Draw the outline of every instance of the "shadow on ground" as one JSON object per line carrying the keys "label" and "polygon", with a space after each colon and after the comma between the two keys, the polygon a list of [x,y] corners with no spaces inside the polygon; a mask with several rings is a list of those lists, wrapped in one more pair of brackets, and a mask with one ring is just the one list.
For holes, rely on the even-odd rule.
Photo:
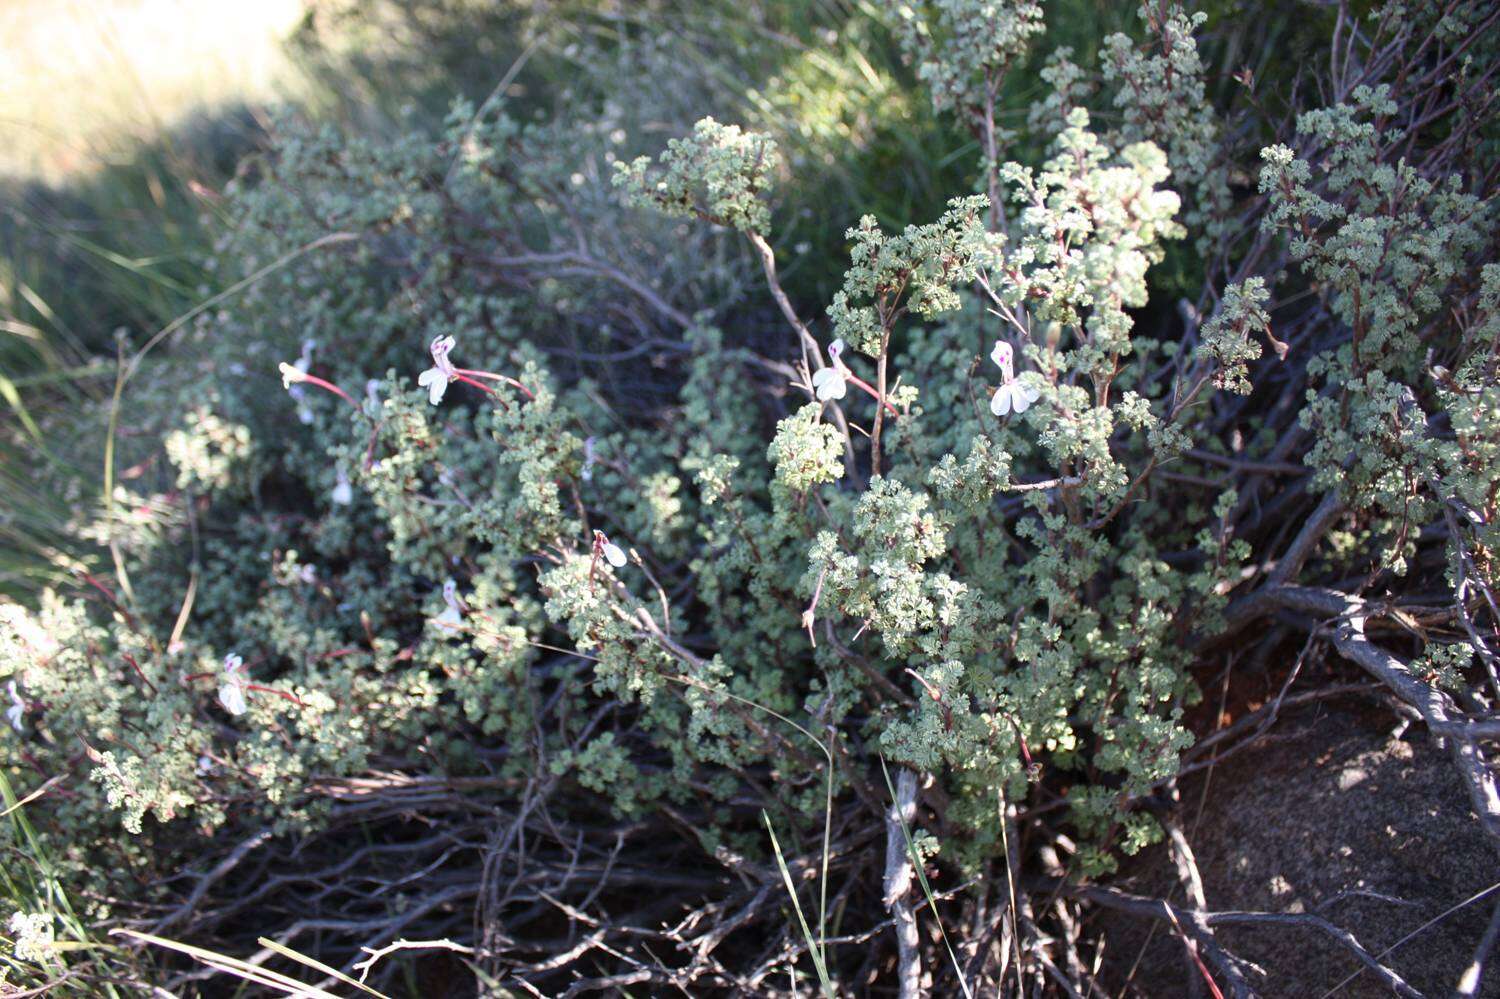
{"label": "shadow on ground", "polygon": [[[1426,995],[1450,994],[1486,927],[1495,899],[1487,896],[1444,917],[1445,912],[1500,881],[1500,872],[1445,752],[1416,727],[1393,739],[1390,715],[1351,701],[1289,716],[1277,728],[1281,738],[1226,761],[1207,778],[1199,774],[1183,782],[1184,817],[1202,875],[1209,909],[1317,913],[1350,931],[1374,954],[1393,948],[1382,960]],[[1280,927],[1262,929],[1226,928],[1217,932],[1228,950],[1264,968],[1267,976],[1257,984],[1266,997],[1320,997],[1335,989],[1339,998],[1386,996],[1391,993],[1367,972],[1343,984],[1363,966],[1346,950],[1312,928]],[[1140,955],[1133,982],[1140,995],[1168,998],[1187,994],[1182,945],[1162,926],[1147,940],[1149,925],[1108,913],[1103,919],[1112,953],[1113,983],[1117,988]],[[1172,865],[1164,848],[1156,847],[1139,857],[1118,887],[1148,895],[1165,896],[1176,888]],[[1490,970],[1482,995],[1500,997],[1500,974]],[[1212,782],[1196,832],[1192,821],[1206,779]]]}

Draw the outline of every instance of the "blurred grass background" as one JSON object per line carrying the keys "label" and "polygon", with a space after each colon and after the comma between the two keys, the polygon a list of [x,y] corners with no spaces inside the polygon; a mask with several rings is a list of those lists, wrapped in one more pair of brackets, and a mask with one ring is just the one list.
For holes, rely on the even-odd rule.
{"label": "blurred grass background", "polygon": [[0,87],[0,118],[6,139],[0,146],[0,176],[57,181],[96,171],[130,155],[134,144],[154,141],[188,115],[226,104],[280,99],[296,95],[306,85],[282,43],[309,10],[304,0],[10,0],[0,7],[0,48],[7,70]]}
{"label": "blurred grass background", "polygon": [[69,528],[95,497],[103,461],[85,430],[112,378],[113,332],[157,329],[202,292],[213,194],[260,133],[256,115],[268,104],[308,99],[314,82],[293,60],[284,41],[310,11],[303,0],[11,0],[0,7],[0,185],[0,463],[0,591],[20,596],[94,562],[89,547],[79,545]]}

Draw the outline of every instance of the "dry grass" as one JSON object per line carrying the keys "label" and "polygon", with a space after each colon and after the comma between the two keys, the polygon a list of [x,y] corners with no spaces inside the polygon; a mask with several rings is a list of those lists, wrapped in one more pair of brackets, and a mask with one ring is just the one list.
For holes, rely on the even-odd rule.
{"label": "dry grass", "polygon": [[297,96],[305,82],[280,45],[307,10],[305,0],[10,0],[0,6],[0,91],[0,176],[33,178],[56,182],[105,165],[123,149],[154,138],[190,114],[235,102],[259,102]]}

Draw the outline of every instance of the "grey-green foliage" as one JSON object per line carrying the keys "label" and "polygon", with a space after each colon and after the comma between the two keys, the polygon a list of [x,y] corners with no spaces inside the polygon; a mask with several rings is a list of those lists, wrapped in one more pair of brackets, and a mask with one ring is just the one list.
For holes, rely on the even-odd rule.
{"label": "grey-green foliage", "polygon": [[1231,199],[1221,145],[1219,116],[1205,96],[1205,71],[1194,34],[1207,20],[1205,12],[1189,13],[1178,5],[1154,6],[1148,3],[1140,6],[1139,15],[1149,31],[1145,50],[1124,33],[1107,36],[1101,68],[1105,86],[1114,90],[1114,104],[1124,117],[1118,133],[1126,141],[1150,140],[1160,145],[1167,154],[1179,192],[1191,192],[1183,221],[1199,235],[1200,250],[1217,246],[1231,225]]}
{"label": "grey-green foliage", "polygon": [[[166,869],[227,820],[301,829],[320,821],[328,802],[311,784],[360,772],[374,755],[424,754],[430,764],[459,771],[476,766],[476,739],[525,744],[536,722],[527,689],[546,602],[520,557],[576,531],[574,493],[558,484],[580,481],[585,423],[600,427],[592,490],[618,496],[609,530],[679,553],[691,535],[681,481],[664,455],[636,459],[650,435],[618,428],[598,401],[612,372],[573,386],[560,407],[529,343],[543,337],[613,350],[621,331],[592,321],[604,302],[618,301],[621,279],[668,294],[691,272],[691,294],[733,302],[740,276],[718,238],[639,218],[618,203],[610,170],[643,116],[672,113],[681,67],[648,45],[619,56],[621,74],[652,92],[638,104],[601,94],[587,116],[527,121],[460,102],[437,134],[413,127],[390,139],[356,138],[282,119],[275,150],[249,164],[230,192],[214,267],[230,282],[261,272],[223,308],[206,313],[182,334],[178,361],[149,361],[124,401],[117,467],[150,471],[121,478],[112,518],[81,522],[80,531],[115,543],[134,586],[95,594],[119,615],[93,620],[87,602],[48,595],[31,615],[15,610],[1,629],[0,684],[14,680],[25,707],[20,729],[0,742],[0,760],[98,773],[48,814],[47,836],[63,869],[112,893],[110,870],[160,861]],[[537,399],[435,411],[412,383],[433,337],[455,335],[457,364],[503,369],[534,389]],[[215,699],[224,655],[241,653],[252,685],[247,715],[227,717]],[[346,388],[360,408],[305,383],[283,392],[276,364],[310,356],[309,371]],[[454,576],[472,628],[452,636],[428,623],[444,609],[439,588]],[[581,246],[567,219],[590,217],[600,243]],[[627,330],[641,319],[629,308],[609,312]],[[713,438],[684,433],[675,455]],[[307,253],[329,232],[354,237]],[[713,353],[706,347],[679,355],[692,366]],[[533,766],[522,754],[504,765],[517,774]],[[517,282],[533,289],[518,317]],[[164,459],[145,447],[165,437]],[[118,837],[122,820],[139,836]]]}
{"label": "grey-green foliage", "polygon": [[[827,330],[868,356],[842,359],[852,376],[892,386],[878,431],[875,400],[850,390],[836,414],[801,391],[794,332],[777,348],[739,338],[733,309],[705,322],[698,311],[741,300],[753,269],[728,241],[775,235],[766,191],[779,167],[770,137],[703,118],[655,160],[623,154],[650,113],[606,100],[599,114],[527,122],[460,103],[442,133],[360,141],[287,123],[252,183],[235,187],[216,265],[239,277],[286,260],[191,330],[203,366],[159,365],[152,418],[172,464],[169,482],[122,484],[113,520],[91,528],[114,542],[133,589],[86,601],[48,594],[34,614],[8,613],[0,630],[0,673],[24,692],[23,732],[0,741],[0,765],[93,771],[74,797],[48,802],[48,837],[71,876],[117,890],[105,858],[165,871],[230,825],[314,828],[329,807],[326,789],[380,761],[522,783],[545,776],[568,784],[582,813],[694,806],[715,819],[706,839],[733,835],[730,806],[745,796],[816,819],[822,810],[821,749],[781,718],[795,719],[838,750],[837,794],[850,796],[881,754],[939,781],[953,858],[977,868],[1000,851],[997,801],[1017,801],[1038,778],[1068,797],[1086,873],[1104,870],[1158,832],[1138,802],[1174,774],[1186,744],[1196,640],[1212,633],[1251,553],[1233,526],[1239,497],[1193,458],[1195,448],[1223,461],[1241,430],[1207,403],[1215,388],[1256,398],[1278,275],[1247,275],[1221,289],[1195,343],[1152,310],[1151,270],[1174,239],[1218,239],[1223,195],[1190,17],[1172,9],[1155,57],[1109,43],[1122,123],[1102,133],[1081,101],[1080,75],[1059,58],[1047,79],[1068,92],[1038,105],[1041,162],[997,165],[996,188],[1013,207],[1005,232],[990,230],[985,197],[958,198],[941,217],[888,232],[870,218],[849,229],[850,264]],[[1292,261],[1325,298],[1337,335],[1306,364],[1312,482],[1361,512],[1363,530],[1400,556],[1422,526],[1453,515],[1449,577],[1493,572],[1500,434],[1493,353],[1500,328],[1500,267],[1488,266],[1460,331],[1431,328],[1492,234],[1490,212],[1455,179],[1423,177],[1390,151],[1404,142],[1385,91],[1368,88],[1299,120],[1299,145],[1267,148],[1261,177],[1268,241],[1285,228]],[[941,102],[970,106],[1038,28],[1034,4],[932,3],[904,12],[906,39]],[[436,408],[414,382],[433,339],[454,336],[453,364],[521,383],[454,384]],[[988,359],[998,339],[1010,346],[1031,407],[997,420],[987,404],[1001,377]],[[243,655],[251,687],[247,714],[229,715],[214,697],[228,653]],[[312,339],[309,372],[347,389],[355,405],[304,382],[293,400],[274,374]],[[1460,683],[1463,655],[1434,646],[1420,662],[1436,683]],[[1189,490],[1153,477],[1165,467],[1194,469]],[[1271,446],[1247,418],[1250,461]],[[612,566],[595,530],[632,556]],[[295,256],[330,231],[347,241]]]}
{"label": "grey-green foliage", "polygon": [[[851,231],[851,269],[830,310],[834,331],[868,354],[879,355],[892,328],[930,315],[954,314],[936,338],[912,329],[914,344],[891,360],[908,387],[905,413],[887,428],[890,461],[861,493],[844,478],[835,431],[811,404],[781,422],[769,455],[776,466],[768,511],[746,503],[755,479],[744,479],[716,533],[730,546],[722,561],[697,568],[712,592],[774,593],[785,587],[787,560],[806,552],[800,583],[778,603],[808,602],[802,621],[815,639],[823,628],[851,628],[863,639],[818,645],[822,679],[809,690],[808,709],[831,722],[882,705],[865,727],[887,754],[924,770],[946,773],[958,795],[955,816],[973,822],[975,843],[989,843],[996,793],[1020,794],[1028,775],[1022,741],[1058,765],[1114,774],[1109,793],[1075,790],[1080,822],[1101,836],[1113,820],[1126,820],[1128,849],[1149,839],[1150,822],[1119,810],[1125,801],[1170,774],[1187,737],[1176,719],[1195,693],[1185,671],[1189,656],[1173,636],[1223,602],[1214,594],[1245,550],[1210,533],[1197,538],[1220,552],[1203,573],[1175,573],[1159,560],[1159,545],[1193,543],[1194,529],[1167,529],[1150,503],[1133,510],[1118,542],[1109,540],[1132,473],[1159,452],[1182,448],[1182,432],[1135,390],[1111,391],[1134,347],[1129,309],[1146,304],[1146,273],[1165,240],[1181,234],[1164,155],[1148,142],[1111,151],[1075,108],[1043,168],[1005,167],[1022,209],[1014,247],[983,229],[984,198],[963,199],[941,220],[888,237],[869,219]],[[1043,399],[1027,416],[998,426],[980,417],[963,388],[973,357],[987,346],[979,332],[983,311],[957,293],[983,271],[994,309],[1012,322]],[[732,631],[764,635],[780,663],[794,617],[758,601]],[[995,502],[1011,488],[1015,454],[1057,476],[1057,486],[1025,491],[1021,507]],[[1031,342],[1029,316],[1055,330],[1052,343]],[[1205,529],[1217,514],[1203,510]]]}
{"label": "grey-green foliage", "polygon": [[1203,325],[1200,352],[1215,368],[1214,383],[1216,387],[1247,395],[1252,387],[1248,379],[1248,363],[1256,360],[1263,354],[1256,334],[1269,333],[1270,321],[1264,307],[1269,295],[1263,278],[1255,277],[1225,288],[1220,309]]}
{"label": "grey-green foliage", "polygon": [[[206,829],[228,819],[228,802],[245,797],[280,827],[316,822],[320,804],[303,790],[312,774],[356,773],[374,753],[401,753],[425,739],[446,767],[468,766],[463,725],[498,737],[546,724],[551,771],[607,795],[625,813],[661,797],[696,795],[694,775],[775,755],[805,768],[811,748],[745,703],[784,713],[811,711],[853,740],[949,778],[959,796],[955,818],[974,823],[971,860],[989,848],[992,795],[1024,786],[1021,739],[1058,766],[1092,768],[1124,778],[1106,797],[1077,792],[1081,818],[1100,833],[1127,797],[1169,773],[1186,734],[1174,722],[1192,689],[1169,631],[1187,606],[1200,614],[1216,577],[1168,573],[1139,529],[1117,550],[1091,523],[1123,498],[1129,472],[1109,444],[1120,424],[1140,435],[1159,421],[1139,396],[1106,388],[1131,348],[1128,308],[1145,302],[1145,270],[1177,229],[1161,151],[1139,143],[1112,154],[1076,110],[1042,169],[1006,168],[1023,211],[1014,248],[983,230],[984,198],[961,199],[938,221],[886,236],[869,219],[852,231],[852,266],[831,311],[835,328],[868,354],[881,353],[879,330],[941,313],[953,316],[944,338],[973,337],[980,309],[957,290],[988,271],[1000,310],[1059,323],[1067,339],[1024,352],[1045,399],[1023,420],[999,428],[975,417],[962,391],[968,358],[921,334],[894,366],[906,381],[903,416],[888,429],[893,461],[862,493],[845,480],[840,435],[813,404],[782,420],[768,449],[748,447],[751,394],[725,391],[745,376],[703,331],[677,391],[682,417],[670,425],[614,428],[586,382],[562,389],[521,345],[509,301],[467,286],[443,201],[425,178],[446,175],[451,196],[504,213],[529,196],[526,160],[503,156],[532,133],[502,117],[473,129],[460,108],[444,156],[415,138],[386,148],[343,143],[327,135],[291,139],[278,154],[272,181],[248,195],[238,243],[252,268],[261,236],[310,215],[326,228],[379,234],[345,257],[318,257],[285,278],[307,304],[299,331],[320,341],[312,371],[351,388],[376,378],[372,400],[355,408],[303,384],[312,423],[273,471],[305,485],[316,517],[243,512],[230,531],[203,542],[196,637],[174,650],[147,631],[89,624],[79,608],[49,612],[62,649],[21,675],[29,696],[66,702],[43,719],[47,732],[88,731],[105,746],[94,773],[131,832],[188,817]],[[639,160],[619,176],[669,213],[692,212],[759,233],[771,146],[766,138],[700,121],[691,140],[668,147],[658,175]],[[510,371],[530,389],[434,410],[410,382],[431,336],[456,335],[455,363]],[[240,489],[274,489],[249,450],[179,437],[170,449],[183,474],[231,502]],[[535,717],[537,643],[564,641],[594,659],[586,677],[573,672],[566,721]],[[225,416],[194,417],[202,435],[231,420],[286,430],[300,425],[290,398],[278,415],[251,391],[216,402]],[[250,714],[225,720],[213,702],[221,656],[233,650],[251,662]],[[1017,453],[1068,480],[1019,507],[999,506]],[[408,307],[391,308],[381,257],[418,260],[423,243],[445,249],[400,295],[425,321],[413,330]],[[265,336],[249,342],[222,336],[218,357],[269,374],[296,341]],[[150,620],[168,620],[176,590],[148,572],[172,567],[141,545]],[[660,608],[645,572],[687,571],[694,604]],[[591,554],[586,531],[599,524],[643,560],[616,570]],[[822,586],[810,628],[856,629],[867,637],[811,646],[798,611]],[[631,737],[592,731],[586,720],[598,705],[634,715]],[[442,628],[436,586],[458,576],[463,626]],[[670,754],[668,773],[641,770],[634,754],[650,745]],[[75,829],[96,828],[108,818],[80,800]],[[283,289],[259,288],[243,307],[251,317]],[[63,695],[107,662],[111,681]],[[332,502],[340,472],[354,489],[351,505]],[[1104,573],[1103,604],[1078,597]],[[689,630],[702,657],[668,637]],[[543,567],[533,582],[516,569],[528,559]],[[585,479],[584,436],[598,459]],[[89,841],[81,836],[70,859],[83,863]]]}
{"label": "grey-green foliage", "polygon": [[868,356],[879,356],[884,350],[884,335],[899,312],[909,311],[928,319],[960,307],[958,289],[972,283],[991,239],[981,220],[987,201],[981,196],[953,199],[948,209],[935,223],[907,226],[902,233],[886,236],[873,216],[866,216],[845,234],[851,243],[849,267],[841,290],[836,293],[828,309],[834,334]]}
{"label": "grey-green foliage", "polygon": [[883,0],[905,56],[916,65],[918,78],[927,86],[938,109],[956,109],[967,117],[982,113],[986,107],[993,107],[999,84],[1012,63],[1026,51],[1033,37],[1044,29],[1042,6],[1030,0]]}
{"label": "grey-green foliage", "polygon": [[666,150],[658,157],[659,171],[650,173],[651,157],[642,156],[629,163],[616,163],[614,181],[638,204],[653,206],[674,215],[687,216],[699,214],[740,230],[763,233],[769,222],[769,211],[759,195],[766,190],[779,162],[775,142],[763,134],[743,132],[738,126],[721,124],[708,117],[697,122],[690,136],[670,140]]}
{"label": "grey-green foliage", "polygon": [[[1384,122],[1397,110],[1386,86],[1356,88],[1349,103],[1304,113],[1297,121],[1298,136],[1322,154],[1307,158],[1280,144],[1263,149],[1259,188],[1270,196],[1271,208],[1262,225],[1288,231],[1292,256],[1308,275],[1325,285],[1333,314],[1351,331],[1348,342],[1321,352],[1308,364],[1313,379],[1301,420],[1316,439],[1306,458],[1320,490],[1335,490],[1351,505],[1378,511],[1387,519],[1374,538],[1392,564],[1404,568],[1414,525],[1431,520],[1448,498],[1451,471],[1468,464],[1462,443],[1441,441],[1428,430],[1437,411],[1454,405],[1453,418],[1464,419],[1464,397],[1492,392],[1491,371],[1464,349],[1463,381],[1435,380],[1430,370],[1431,327],[1445,309],[1445,291],[1465,277],[1466,262],[1493,239],[1493,208],[1466,191],[1458,174],[1436,180],[1422,176],[1403,160],[1392,161],[1387,152],[1401,140]],[[1493,308],[1493,267],[1485,268],[1481,308]],[[1483,311],[1473,325],[1481,340],[1492,321]],[[1480,441],[1493,432],[1483,417],[1471,430]]]}

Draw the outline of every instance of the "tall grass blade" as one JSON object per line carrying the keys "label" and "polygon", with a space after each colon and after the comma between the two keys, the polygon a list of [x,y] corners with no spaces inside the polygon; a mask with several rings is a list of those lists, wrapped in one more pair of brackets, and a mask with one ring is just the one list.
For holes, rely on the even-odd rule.
{"label": "tall grass blade", "polygon": [[305,997],[312,999],[342,999],[336,994],[299,981],[288,976],[233,957],[166,938],[127,929],[115,929],[111,934],[129,938],[189,956],[212,968],[290,996]]}
{"label": "tall grass blade", "polygon": [[790,872],[785,860],[768,813],[763,810],[763,817],[766,823],[779,869],[792,903],[816,970],[822,990],[827,999],[835,999],[836,994],[826,967],[822,942],[814,937],[804,915]]}

